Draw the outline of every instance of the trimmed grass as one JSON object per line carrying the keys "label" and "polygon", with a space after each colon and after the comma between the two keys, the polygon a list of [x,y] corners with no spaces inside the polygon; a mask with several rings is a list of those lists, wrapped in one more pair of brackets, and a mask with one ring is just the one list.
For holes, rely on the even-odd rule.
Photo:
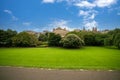
{"label": "trimmed grass", "polygon": [[72,49],[54,48],[0,48],[0,66],[14,66],[31,67],[45,68],[62,69],[83,69],[94,70],[98,69],[102,70],[106,70],[110,69],[115,70],[120,70],[120,50],[115,49],[111,49],[103,47],[83,47],[85,48],[77,49]]}

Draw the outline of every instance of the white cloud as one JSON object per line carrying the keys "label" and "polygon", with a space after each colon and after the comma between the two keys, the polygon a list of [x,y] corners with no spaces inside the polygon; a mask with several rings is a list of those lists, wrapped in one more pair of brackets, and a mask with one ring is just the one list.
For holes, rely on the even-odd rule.
{"label": "white cloud", "polygon": [[5,10],[3,11],[9,14],[12,14],[12,11],[8,10]]}
{"label": "white cloud", "polygon": [[82,16],[83,16],[83,26],[87,29],[92,30],[92,27],[98,27],[98,25],[96,21],[94,20],[96,15],[97,15],[98,12],[94,10],[90,10],[92,9],[88,10],[89,11],[85,10],[87,11],[81,10],[80,9],[79,15]]}
{"label": "white cloud", "polygon": [[[73,4],[76,6],[80,8],[79,15],[79,16],[83,16],[83,26],[87,27],[86,28],[91,30],[93,26],[94,27],[98,27],[98,22],[94,20],[98,12],[96,10],[95,12],[95,7],[101,8],[108,7],[116,3],[118,1],[116,0],[96,0],[92,2],[90,2],[87,0],[85,1],[81,1],[77,3]],[[83,8],[88,10],[85,10],[87,11],[82,10]]]}
{"label": "white cloud", "polygon": [[90,19],[94,19],[95,17],[95,13],[94,13],[88,18]]}
{"label": "white cloud", "polygon": [[116,0],[96,0],[92,2],[90,2],[87,0],[85,1],[80,1],[80,2],[73,4],[76,6],[85,8],[89,8],[100,7],[98,8],[108,7],[116,3],[118,1]]}
{"label": "white cloud", "polygon": [[[53,2],[52,0],[52,4],[54,2],[59,3],[57,2],[61,3],[59,2],[65,2],[72,5],[73,6],[75,6],[79,8],[79,16],[81,17],[82,15],[83,19],[83,22],[84,26],[88,28],[89,29],[91,29],[91,27],[97,27],[98,25],[98,23],[95,19],[95,18],[98,13],[95,9],[98,8],[102,8],[109,7],[118,2],[116,1],[118,0],[54,0]],[[63,24],[64,23],[65,25],[65,22],[60,23]],[[57,23],[57,24],[58,25],[60,22]],[[119,16],[119,13],[118,14]]]}
{"label": "white cloud", "polygon": [[94,20],[89,22],[84,22],[84,27],[89,30],[92,30],[93,27],[97,27],[98,25],[98,23]]}
{"label": "white cloud", "polygon": [[97,7],[107,7],[112,5],[116,3],[118,1],[116,0],[97,0],[93,3],[96,4]]}
{"label": "white cloud", "polygon": [[98,8],[108,7],[116,3],[118,1],[116,0],[94,0],[91,2],[88,0],[42,0],[43,3],[48,3],[61,2],[68,2],[66,3],[71,4],[78,7],[85,8],[89,8],[100,7]]}
{"label": "white cloud", "polygon": [[23,22],[22,24],[25,26],[30,26],[31,24],[31,22]]}
{"label": "white cloud", "polygon": [[54,3],[55,0],[44,0],[41,2],[46,3]]}
{"label": "white cloud", "polygon": [[80,10],[79,12],[79,16],[88,16],[89,14],[89,12],[87,11]]}
{"label": "white cloud", "polygon": [[82,1],[73,5],[75,5],[75,6],[88,8],[92,8],[96,6],[96,5],[87,1]]}
{"label": "white cloud", "polygon": [[85,10],[87,11],[81,10],[79,12],[79,16],[83,16],[84,19],[94,19],[98,12],[94,10],[90,10],[92,9],[88,10]]}
{"label": "white cloud", "polygon": [[57,20],[53,21],[53,22],[49,24],[50,29],[48,30],[52,30],[54,28],[60,27],[64,29],[65,28],[70,31],[74,30],[74,29],[69,27],[68,25],[69,21],[65,20]]}
{"label": "white cloud", "polygon": [[18,19],[18,18],[14,16],[11,10],[4,10],[4,12],[9,14],[12,18],[13,20],[17,21]]}

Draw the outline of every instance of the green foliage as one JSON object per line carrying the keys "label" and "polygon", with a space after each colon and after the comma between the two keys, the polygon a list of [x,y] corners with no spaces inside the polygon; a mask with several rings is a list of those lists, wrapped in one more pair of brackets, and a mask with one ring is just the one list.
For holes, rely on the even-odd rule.
{"label": "green foliage", "polygon": [[106,36],[106,34],[103,34],[99,32],[85,31],[81,31],[77,32],[75,31],[71,31],[73,32],[69,32],[68,34],[72,34],[70,33],[75,34],[78,36],[83,40],[84,40],[86,46],[103,46],[104,44],[104,39]]}
{"label": "green foliage", "polygon": [[40,33],[42,34],[40,34],[38,39],[40,40],[38,41],[47,41],[48,39],[47,35]]}
{"label": "green foliage", "polygon": [[68,34],[68,35],[64,37],[66,38],[62,38],[64,39],[60,42],[63,43],[63,47],[68,48],[80,48],[82,46],[83,42],[77,35],[73,34]]}
{"label": "green foliage", "polygon": [[114,41],[114,45],[118,47],[120,50],[120,33],[119,33],[117,34],[116,35]]}
{"label": "green foliage", "polygon": [[109,46],[113,46],[114,45],[118,47],[119,49],[120,47],[120,37],[119,39],[120,34],[118,33],[120,33],[120,29],[117,28],[117,29],[109,31],[107,35],[107,37],[104,41],[105,47],[106,45]]}
{"label": "green foliage", "polygon": [[94,45],[95,45],[95,36],[91,34],[87,34],[89,35],[85,35],[84,38],[85,45],[89,46]]}
{"label": "green foliage", "polygon": [[100,33],[96,33],[95,36],[95,44],[93,45],[98,46],[104,46],[104,39],[106,38],[106,34],[104,33],[105,34]]}
{"label": "green foliage", "polygon": [[113,44],[112,39],[110,36],[104,39],[104,45],[107,46],[112,46],[112,42]]}
{"label": "green foliage", "polygon": [[75,32],[77,31],[72,31],[66,34],[74,34],[78,36],[83,40],[84,40],[84,35],[87,33],[85,31],[81,31]]}
{"label": "green foliage", "polygon": [[12,41],[14,45],[14,46],[19,47],[32,47],[37,46],[38,40],[35,36],[25,32],[22,32],[18,34],[14,37],[13,37]]}
{"label": "green foliage", "polygon": [[60,43],[59,43],[61,39],[61,36],[58,34],[53,33],[49,33],[48,41],[48,45],[51,46],[60,46]]}
{"label": "green foliage", "polygon": [[13,37],[18,33],[16,31],[12,31],[11,29],[6,30],[8,31],[0,30],[0,47],[8,47],[12,46],[12,37]]}

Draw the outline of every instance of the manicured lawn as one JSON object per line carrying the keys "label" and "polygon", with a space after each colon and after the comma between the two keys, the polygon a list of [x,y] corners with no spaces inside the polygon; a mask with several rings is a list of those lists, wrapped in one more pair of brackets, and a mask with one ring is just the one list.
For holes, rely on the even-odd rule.
{"label": "manicured lawn", "polygon": [[0,66],[14,66],[31,67],[48,68],[66,69],[88,69],[92,70],[96,69],[107,70],[107,69],[120,70],[120,50],[115,49],[111,49],[102,47],[85,47],[81,49],[72,49],[54,48],[0,48]]}

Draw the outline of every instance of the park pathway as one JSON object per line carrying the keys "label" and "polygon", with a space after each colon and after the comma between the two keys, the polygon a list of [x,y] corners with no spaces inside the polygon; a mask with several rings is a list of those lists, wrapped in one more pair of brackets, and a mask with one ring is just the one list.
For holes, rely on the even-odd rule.
{"label": "park pathway", "polygon": [[50,70],[31,68],[24,68],[8,67],[0,67],[0,80],[120,80],[120,71],[88,71],[72,70]]}

